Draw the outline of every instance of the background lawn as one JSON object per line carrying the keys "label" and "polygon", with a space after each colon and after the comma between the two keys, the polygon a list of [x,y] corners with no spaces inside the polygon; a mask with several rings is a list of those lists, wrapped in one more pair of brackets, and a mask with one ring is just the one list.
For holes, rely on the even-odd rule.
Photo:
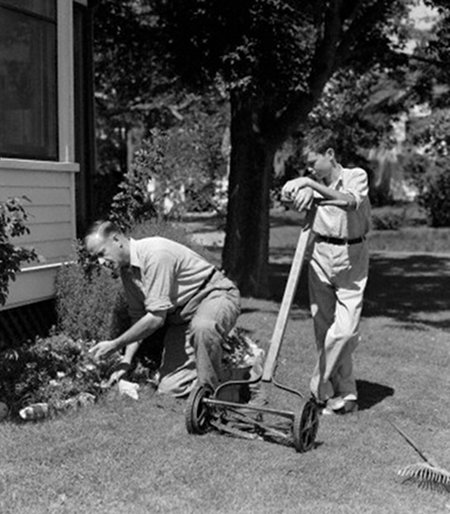
{"label": "background lawn", "polygon": [[[402,253],[374,252],[371,259],[371,271],[362,325],[363,340],[355,356],[361,408],[357,414],[343,417],[322,417],[315,450],[298,455],[293,448],[270,443],[235,439],[212,432],[202,436],[188,436],[184,424],[184,402],[157,395],[150,389],[142,389],[139,401],[118,397],[114,391],[93,406],[44,422],[18,425],[7,422],[0,425],[0,513],[13,513],[249,513],[450,513],[450,494],[421,489],[411,484],[403,484],[396,474],[397,469],[421,460],[390,426],[388,420],[394,420],[444,467],[450,469],[450,438],[449,379],[450,341],[447,333],[450,323],[450,255],[418,255]],[[297,225],[274,222],[271,240],[271,281],[274,298],[267,301],[245,299],[239,324],[266,348],[271,336],[298,232]],[[306,392],[314,361],[312,325],[307,308],[306,280],[303,276],[280,356],[277,377],[285,383]],[[298,404],[295,396],[272,389],[271,406],[295,409]],[[212,238],[210,250],[220,253]]]}

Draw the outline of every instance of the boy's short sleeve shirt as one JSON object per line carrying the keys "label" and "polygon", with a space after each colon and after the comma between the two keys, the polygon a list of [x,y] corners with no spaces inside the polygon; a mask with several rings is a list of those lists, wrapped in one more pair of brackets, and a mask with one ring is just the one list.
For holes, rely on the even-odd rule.
{"label": "boy's short sleeve shirt", "polygon": [[213,265],[185,246],[170,240],[159,237],[152,237],[139,240],[130,239],[130,266],[121,271],[121,277],[129,305],[129,313],[134,323],[147,312],[170,311],[186,304],[195,294],[214,269]]}
{"label": "boy's short sleeve shirt", "polygon": [[347,210],[334,206],[324,206],[318,207],[313,224],[313,231],[318,234],[331,237],[351,239],[360,237],[366,235],[370,229],[371,210],[370,208],[368,179],[367,174],[362,168],[342,168],[340,176],[332,187],[339,191],[352,195],[355,200],[355,209]]}

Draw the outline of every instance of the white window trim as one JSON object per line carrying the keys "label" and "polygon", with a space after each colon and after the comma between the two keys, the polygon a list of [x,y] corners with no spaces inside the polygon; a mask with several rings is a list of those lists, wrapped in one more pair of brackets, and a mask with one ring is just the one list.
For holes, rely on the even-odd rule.
{"label": "white window trim", "polygon": [[73,113],[74,105],[73,85],[74,81],[73,74],[73,6],[73,2],[57,2],[57,25],[58,53],[57,57],[58,67],[58,74],[57,78],[58,88],[58,109],[59,131],[59,162],[74,162],[74,117]]}
{"label": "white window trim", "polygon": [[7,158],[0,158],[0,169],[9,170],[7,169],[16,170],[20,170],[27,171],[32,170],[43,171],[78,172],[80,168],[78,163],[51,161],[44,161],[30,160]]}
{"label": "white window trim", "polygon": [[[73,43],[73,2],[69,1],[57,2],[57,26],[58,54],[57,58],[58,62],[58,109],[59,131],[59,161],[65,163],[74,163],[75,155],[74,102],[74,66]],[[76,238],[76,229],[75,222],[76,218],[75,191],[75,173],[71,173],[71,185],[72,197],[71,201],[72,209],[72,238]]]}

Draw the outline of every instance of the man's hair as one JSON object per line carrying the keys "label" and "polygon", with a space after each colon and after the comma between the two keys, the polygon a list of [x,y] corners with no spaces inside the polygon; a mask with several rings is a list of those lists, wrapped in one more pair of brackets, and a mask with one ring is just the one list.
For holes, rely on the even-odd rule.
{"label": "man's hair", "polygon": [[313,129],[305,135],[305,142],[304,149],[312,151],[320,154],[324,154],[329,148],[332,148],[338,156],[341,153],[342,147],[340,140],[334,132],[329,129]]}
{"label": "man's hair", "polygon": [[103,238],[107,238],[113,234],[122,234],[122,231],[118,225],[113,222],[106,220],[98,220],[91,225],[86,234],[85,240],[89,237],[97,234]]}

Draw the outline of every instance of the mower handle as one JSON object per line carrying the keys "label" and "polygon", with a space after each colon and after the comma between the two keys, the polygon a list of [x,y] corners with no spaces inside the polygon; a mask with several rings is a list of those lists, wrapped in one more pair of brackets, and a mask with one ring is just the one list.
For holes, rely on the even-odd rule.
{"label": "mower handle", "polygon": [[313,202],[313,208],[308,211],[306,218],[306,222],[300,233],[295,253],[291,266],[288,278],[273,332],[263,370],[262,379],[263,382],[272,382],[275,371],[278,356],[287,325],[289,314],[297,288],[311,232],[311,228],[316,211],[318,206],[334,206],[345,207],[347,203],[341,200],[334,200],[318,199]]}
{"label": "mower handle", "polygon": [[342,200],[338,200],[332,199],[334,200],[328,199],[318,199],[313,202],[313,205],[318,206],[330,206],[345,207],[348,205],[346,201]]}

